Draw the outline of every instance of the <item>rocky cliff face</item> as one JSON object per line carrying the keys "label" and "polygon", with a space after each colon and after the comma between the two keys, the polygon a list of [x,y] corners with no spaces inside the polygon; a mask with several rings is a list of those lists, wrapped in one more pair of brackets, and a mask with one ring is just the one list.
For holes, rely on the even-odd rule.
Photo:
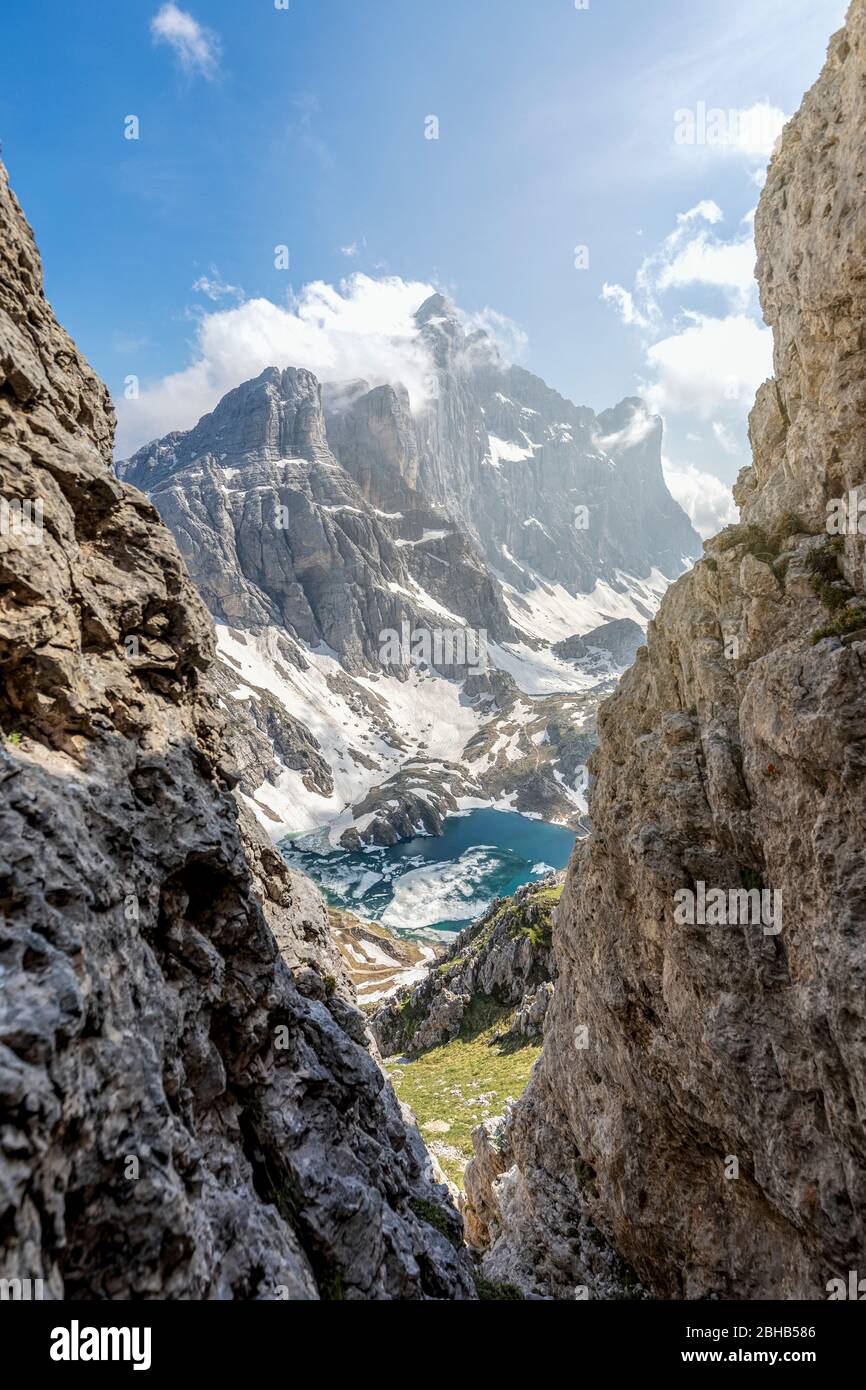
{"label": "rocky cliff face", "polygon": [[[758,276],[765,315],[775,334],[775,379],[761,387],[750,422],[754,462],[737,483],[743,522],[709,544],[707,558],[670,590],[635,665],[602,713],[591,810],[593,834],[574,854],[555,930],[558,977],[541,1063],[505,1130],[505,1160],[492,1161],[484,1136],[468,1188],[487,1231],[488,1262],[560,1295],[594,1278],[579,1250],[561,1239],[567,1223],[589,1216],[652,1291],[664,1297],[825,1298],[827,1282],[866,1262],[866,1021],[866,887],[862,849],[866,824],[866,620],[863,534],[827,535],[827,505],[862,486],[866,472],[866,199],[866,3],[853,0],[846,29],[833,38],[825,70],[782,136],[757,213]],[[681,889],[698,895],[724,889],[726,923],[690,924]],[[780,895],[756,925],[742,924],[758,890]]]}
{"label": "rocky cliff face", "polygon": [[389,1057],[401,1052],[415,1052],[441,1045],[457,1037],[474,1001],[482,997],[488,1003],[513,1013],[508,1029],[516,1040],[540,1037],[553,986],[554,967],[551,937],[552,913],[562,891],[561,875],[552,874],[518,889],[511,898],[495,901],[484,915],[460,933],[431,973],[418,983],[401,989],[394,999],[384,1002],[371,1019],[371,1027],[382,1054]]}
{"label": "rocky cliff face", "polygon": [[668,493],[661,466],[662,424],[634,397],[599,415],[564,398],[533,374],[504,362],[492,340],[483,331],[467,332],[454,306],[442,295],[433,295],[416,313],[420,334],[434,364],[435,393],[429,409],[412,416],[405,393],[388,387],[365,391],[362,382],[329,393],[328,436],[338,458],[383,507],[405,506],[407,489],[445,512],[474,543],[494,572],[519,592],[537,587],[539,582],[561,583],[571,591],[591,592],[599,579],[620,586],[622,575],[648,576],[653,567],[674,578],[700,549],[700,543],[684,512]]}
{"label": "rocky cliff face", "polygon": [[645,634],[638,624],[628,619],[619,619],[600,625],[582,636],[573,636],[558,644],[553,649],[556,654],[567,660],[585,663],[595,661],[600,664],[606,664],[615,670],[624,671],[634,662],[638,649],[645,643]]}
{"label": "rocky cliff face", "polygon": [[[322,905],[300,900],[291,873],[232,799],[219,710],[205,683],[214,652],[210,620],[153,505],[109,469],[113,420],[106,392],[51,314],[33,239],[0,168],[0,497],[0,656],[4,669],[0,700],[0,960],[0,1276],[43,1280],[49,1298],[459,1298],[473,1295],[459,1246],[461,1224],[414,1128],[406,1122],[369,1046],[362,1018],[349,1001]],[[307,397],[280,416],[270,447],[282,454],[304,448],[326,473]],[[248,423],[233,416],[230,425],[244,438]]]}
{"label": "rocky cliff face", "polygon": [[[119,476],[147,492],[180,542],[191,575],[217,621],[241,628],[261,628],[274,623],[313,648],[325,644],[351,675],[380,669],[381,632],[399,629],[404,617],[414,627],[423,622],[422,606],[410,591],[412,578],[405,550],[384,514],[366,502],[355,483],[327,449],[320,383],[307,370],[271,368],[226,396],[214,412],[187,433],[171,435],[143,449],[117,470]],[[511,633],[502,602],[486,615],[493,636]]]}

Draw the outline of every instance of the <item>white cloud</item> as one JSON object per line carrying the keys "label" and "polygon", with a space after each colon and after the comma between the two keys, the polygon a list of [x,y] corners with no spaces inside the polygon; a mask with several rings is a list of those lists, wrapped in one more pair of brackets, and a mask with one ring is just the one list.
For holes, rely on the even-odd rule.
{"label": "white cloud", "polygon": [[765,101],[755,104],[749,108],[740,108],[737,113],[736,134],[733,144],[738,151],[747,155],[767,159],[771,156],[784,126],[788,118],[782,110]]}
{"label": "white cloud", "polygon": [[619,284],[603,284],[602,298],[616,310],[624,323],[639,329],[648,337],[658,337],[667,326],[663,300],[665,295],[692,286],[714,289],[725,295],[732,310],[744,311],[758,301],[754,273],[756,256],[752,226],[747,221],[745,235],[740,230],[732,239],[725,239],[710,229],[725,219],[721,209],[713,200],[704,200],[677,216],[677,225],[654,251],[646,256],[638,269],[632,291]]}
{"label": "white cloud", "polygon": [[724,216],[720,207],[712,200],[703,200],[685,213],[677,214],[678,223],[683,224],[698,220],[704,220],[712,224],[722,221]]}
{"label": "white cloud", "polygon": [[732,456],[739,456],[742,452],[741,447],[732,435],[730,430],[724,422],[716,420],[712,422],[712,430],[714,438],[724,452]]}
{"label": "white cloud", "polygon": [[758,102],[747,108],[723,108],[711,106],[701,99],[694,108],[680,108],[674,114],[674,141],[679,146],[704,149],[713,152],[738,156],[750,162],[766,162],[772,154],[788,118],[782,110],[767,101]]}
{"label": "white cloud", "polygon": [[698,284],[713,286],[729,291],[744,305],[756,291],[754,272],[756,255],[752,234],[741,240],[729,242],[718,241],[702,231],[680,248],[659,274],[657,284],[659,290]]}
{"label": "white cloud", "polygon": [[471,314],[460,314],[467,331],[479,330],[485,333],[493,342],[501,354],[507,361],[512,362],[520,357],[528,344],[528,336],[516,321],[488,306]]}
{"label": "white cloud", "polygon": [[602,298],[607,302],[613,304],[625,324],[645,328],[650,326],[649,318],[643,314],[636,308],[633,294],[620,285],[604,283],[602,290]]}
{"label": "white cloud", "polygon": [[239,287],[233,286],[224,282],[216,268],[212,267],[210,276],[202,275],[191,286],[192,290],[203,294],[214,302],[218,302],[221,298],[232,297],[239,299],[243,298],[243,290]]}
{"label": "white cloud", "polygon": [[262,297],[202,315],[197,325],[194,359],[189,366],[142,388],[139,400],[117,400],[118,424],[117,451],[121,457],[170,430],[190,428],[230,390],[270,366],[308,368],[324,381],[364,377],[372,385],[401,380],[408,388],[414,409],[422,408],[434,389],[430,358],[419,337],[413,314],[434,290],[431,285],[392,278],[375,280],[357,272],[337,287],[318,281],[306,286],[288,307],[281,307]]}
{"label": "white cloud", "polygon": [[[636,274],[633,292],[620,285],[604,284],[601,297],[613,306],[625,323],[636,327],[644,334],[648,378],[640,386],[650,408],[661,414],[684,413],[717,423],[714,440],[727,452],[739,452],[728,431],[730,423],[742,420],[752,404],[757,387],[772,373],[772,334],[759,319],[754,273],[755,251],[751,219],[741,219],[735,236],[727,240],[711,229],[724,220],[721,208],[713,200],[704,200],[677,216],[677,225],[656,250],[644,258]],[[666,311],[667,297],[691,287],[718,290],[724,297],[727,309],[715,314],[677,306],[675,315]]]}
{"label": "white cloud", "polygon": [[165,42],[171,46],[183,70],[189,74],[198,73],[212,81],[218,74],[221,48],[218,36],[203,26],[189,13],[180,9],[169,0],[152,19],[150,27],[155,42]]}
{"label": "white cloud", "polygon": [[679,464],[664,457],[662,461],[665,480],[672,495],[688,514],[695,528],[704,539],[714,535],[726,525],[737,520],[738,513],[729,488],[714,475],[699,469],[692,463]]}
{"label": "white cloud", "polygon": [[739,413],[751,407],[757,387],[772,373],[772,332],[744,314],[713,317],[691,312],[683,315],[689,326],[652,345],[645,354],[655,378],[643,388],[649,407],[662,413],[669,411],[693,413],[704,419],[712,419],[724,403],[739,404]]}
{"label": "white cloud", "polygon": [[642,443],[655,432],[658,426],[658,419],[642,407],[634,410],[628,423],[623,429],[605,436],[597,436],[594,442],[599,448],[609,453],[616,450],[634,448]]}
{"label": "white cloud", "polygon": [[359,241],[355,241],[350,244],[342,247],[340,249],[341,254],[347,258],[354,259],[358,257],[361,248]]}

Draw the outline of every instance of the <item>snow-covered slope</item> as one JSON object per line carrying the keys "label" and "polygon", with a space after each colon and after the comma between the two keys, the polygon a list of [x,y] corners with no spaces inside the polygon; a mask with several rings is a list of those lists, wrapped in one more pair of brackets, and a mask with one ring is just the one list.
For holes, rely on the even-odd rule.
{"label": "snow-covered slope", "polygon": [[[311,734],[332,777],[331,785],[323,788],[306,768],[289,768],[277,753],[254,786],[245,778],[244,796],[272,837],[303,836],[326,827],[330,844],[356,842],[351,832],[381,844],[391,842],[395,816],[416,804],[405,832],[437,833],[444,815],[486,804],[538,814],[551,821],[577,825],[587,806],[573,767],[563,768],[548,725],[563,717],[575,735],[591,735],[598,702],[612,691],[616,669],[594,661],[572,662],[537,641],[543,632],[550,642],[562,633],[583,635],[613,616],[628,613],[641,622],[657,608],[663,582],[655,575],[651,584],[622,577],[627,587],[619,595],[599,584],[594,595],[572,596],[538,587],[529,593],[534,616],[515,642],[489,645],[490,672],[502,676],[496,695],[467,693],[467,683],[415,665],[401,677],[387,673],[348,677],[333,652],[296,642],[276,627],[245,632],[217,625],[218,652],[230,678],[223,701],[253,714],[265,693]],[[524,786],[527,760],[547,778],[547,797],[539,803],[537,790]],[[293,643],[304,666],[286,661],[286,643]]]}

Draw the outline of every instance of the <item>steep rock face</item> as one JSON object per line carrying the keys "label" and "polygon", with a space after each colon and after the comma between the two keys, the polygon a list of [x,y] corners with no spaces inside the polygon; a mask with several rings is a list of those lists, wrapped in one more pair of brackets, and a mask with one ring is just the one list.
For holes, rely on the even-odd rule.
{"label": "steep rock face", "polygon": [[379,631],[399,625],[403,609],[387,582],[407,584],[407,573],[392,539],[327,450],[318,380],[305,370],[271,368],[227,395],[193,430],[155,442],[118,467],[118,475],[149,493],[180,543],[192,577],[216,620],[249,628],[275,622],[314,647],[325,641],[349,671],[371,669],[378,661]]}
{"label": "steep rock face", "polygon": [[371,387],[364,381],[326,385],[324,395],[328,439],[341,463],[356,480],[366,499],[389,514],[408,509],[414,512],[430,506],[418,490],[418,451],[408,392],[401,384]]}
{"label": "steep rock face", "polygon": [[379,1008],[370,1023],[382,1055],[389,1056],[405,1051],[418,1051],[445,1043],[457,1036],[475,996],[480,996],[496,1005],[518,1010],[512,1024],[513,1035],[525,1038],[540,1036],[552,992],[554,966],[551,939],[551,913],[562,892],[561,876],[553,874],[518,889],[511,898],[495,901],[484,915],[461,932],[435,969],[413,988],[405,988]]}
{"label": "steep rock face", "polygon": [[[328,448],[320,382],[307,370],[270,368],[228,394],[194,429],[150,443],[117,467],[118,476],[148,492],[175,535],[195,583],[217,621],[249,629],[275,623],[312,647],[327,644],[351,675],[381,670],[382,632],[425,624],[424,604],[412,592],[412,542],[390,523],[404,519],[371,505],[350,473],[340,465]],[[504,606],[484,574],[479,575],[491,603],[482,616],[492,637],[512,634]],[[393,391],[387,400],[400,403]]]}
{"label": "steep rock face", "polygon": [[[305,369],[270,369],[231,392],[190,431],[171,433],[116,465],[117,476],[145,490],[176,538],[192,577],[218,625],[219,653],[216,680],[229,720],[229,741],[244,792],[269,831],[288,814],[286,785],[298,774],[298,799],[321,808],[321,820],[333,820],[346,809],[347,792],[365,829],[348,831],[348,842],[394,843],[420,826],[436,834],[454,801],[434,777],[429,799],[378,791],[400,754],[410,752],[374,682],[390,679],[391,698],[403,714],[411,699],[402,687],[413,670],[412,634],[448,634],[425,647],[424,670],[457,682],[476,670],[482,642],[516,638],[499,586],[468,539],[445,514],[416,494],[400,472],[400,451],[413,449],[405,389],[368,390],[365,382],[328,390],[328,426],[343,443],[350,467],[344,468],[329,450],[321,384]],[[490,681],[482,671],[472,697],[482,718],[492,714]],[[499,677],[508,704],[517,692],[509,676]],[[240,643],[253,671],[245,668],[231,649]],[[380,743],[381,757],[362,744]],[[479,792],[474,779],[466,793]]]}
{"label": "steep rock face", "polygon": [[[247,816],[241,829],[217,706],[203,679],[214,656],[210,621],[152,504],[109,471],[113,419],[105,392],[50,312],[33,239],[0,167],[0,488],[5,514],[0,540],[0,727],[0,911],[0,1276],[42,1280],[52,1298],[458,1298],[472,1295],[457,1244],[461,1224],[414,1128],[407,1124],[369,1046],[362,1019],[350,1002],[323,908],[301,904],[289,870]],[[291,420],[285,412],[269,448],[318,450],[315,414],[301,403]],[[43,516],[5,521],[14,502],[41,503]],[[231,417],[244,439],[249,421]],[[437,1208],[438,1230],[424,1217]]]}
{"label": "steep rock face", "polygon": [[[433,362],[431,403],[415,412],[401,383],[372,385],[363,379],[322,385],[303,368],[269,369],[232,391],[192,429],[151,442],[117,466],[118,476],[146,491],[167,523],[217,626],[221,695],[244,796],[274,835],[327,831],[345,847],[394,843],[422,829],[436,835],[461,798],[496,801],[507,797],[516,809],[577,825],[586,805],[575,781],[583,757],[566,726],[581,724],[581,743],[614,673],[595,655],[578,673],[550,650],[556,639],[617,614],[646,622],[668,581],[699,546],[687,519],[667,492],[661,470],[661,425],[634,399],[601,416],[574,406],[530,374],[505,366],[487,335],[466,332],[453,306],[435,295],[417,312],[418,336]],[[579,719],[561,718],[580,704]]]}
{"label": "steep rock face", "polygon": [[[558,713],[557,697],[530,711],[509,671],[495,668],[496,643],[524,644],[530,663],[538,643],[531,630],[518,632],[508,614],[501,585],[463,529],[412,486],[417,442],[404,388],[370,388],[364,381],[323,389],[309,372],[273,368],[228,394],[192,431],[167,435],[116,466],[119,477],[145,489],[173,532],[193,578],[218,624],[219,659],[213,679],[227,715],[228,743],[243,793],[269,832],[309,830],[311,820],[336,822],[343,845],[392,844],[422,829],[437,835],[460,797],[518,795],[517,807],[569,820],[582,805],[572,789],[572,748],[549,738],[543,759],[523,723],[531,713],[535,738]],[[424,707],[474,709],[465,738],[481,733],[463,758],[446,728],[453,715],[444,712],[437,727],[409,715],[415,698]],[[293,783],[305,811],[295,820],[289,799]],[[581,700],[590,718],[603,683]],[[585,686],[562,667],[566,685]],[[327,445],[333,438],[343,460],[339,464]]]}
{"label": "steep rock face", "polygon": [[588,593],[599,579],[619,587],[622,573],[646,577],[655,568],[672,579],[700,550],[700,542],[684,512],[668,493],[661,466],[662,423],[635,397],[602,414],[573,404],[526,370],[503,362],[493,342],[482,332],[466,333],[449,301],[437,294],[420,307],[416,318],[436,364],[437,391],[430,409],[416,418],[418,487],[433,501],[446,509],[478,544],[488,563],[520,592],[546,581]]}
{"label": "steep rock face", "polygon": [[429,527],[450,523],[449,529],[471,539],[493,572],[520,591],[551,582],[589,593],[600,579],[618,587],[622,573],[646,578],[654,568],[673,578],[701,546],[685,514],[666,489],[661,466],[662,425],[637,397],[599,414],[571,403],[526,370],[504,363],[492,341],[483,331],[467,334],[454,307],[441,295],[433,295],[416,313],[420,335],[435,365],[435,392],[428,407],[412,414],[405,388],[354,382],[324,388],[328,443],[368,499],[390,516],[397,512]]}
{"label": "steep rock face", "polygon": [[[866,197],[866,3],[855,0],[819,80],[782,136],[758,210],[759,279],[765,315],[774,332],[776,378],[761,388],[750,420],[754,462],[737,483],[744,522],[710,543],[708,558],[670,590],[635,665],[602,713],[591,808],[593,835],[575,851],[554,933],[558,978],[541,1061],[522,1102],[507,1121],[499,1174],[484,1146],[468,1181],[493,1270],[535,1268],[555,1296],[588,1279],[579,1253],[562,1249],[562,1224],[588,1215],[655,1293],[665,1297],[826,1298],[827,1283],[866,1263],[866,879],[862,849],[866,830],[866,619],[863,535],[828,536],[827,507],[866,477]],[[782,896],[759,925],[691,925],[675,912],[675,893],[768,889]]]}

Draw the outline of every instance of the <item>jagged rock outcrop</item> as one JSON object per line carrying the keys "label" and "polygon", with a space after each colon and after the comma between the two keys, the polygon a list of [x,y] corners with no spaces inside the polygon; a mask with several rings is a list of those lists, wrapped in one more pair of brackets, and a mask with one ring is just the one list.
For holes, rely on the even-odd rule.
{"label": "jagged rock outcrop", "polygon": [[[525,1151],[513,1147],[515,1132],[513,1107],[502,1117],[485,1121],[472,1132],[474,1156],[466,1170],[464,1191],[460,1199],[468,1245],[481,1257],[482,1276],[492,1282],[511,1285],[530,1298],[559,1298],[634,1300],[649,1296],[632,1269],[608,1243],[586,1211],[575,1206],[573,1195],[574,1182],[591,1185],[595,1174],[575,1156],[566,1127],[552,1121],[556,1115],[545,1109],[533,1109],[531,1099],[520,1102],[520,1116],[537,1128],[533,1135],[533,1154],[544,1161],[531,1169],[531,1184],[517,1164],[517,1154]],[[520,1239],[509,1238],[518,1231]]]}
{"label": "jagged rock outcrop", "polygon": [[519,888],[510,899],[496,899],[483,916],[462,931],[440,961],[414,988],[405,987],[378,1009],[370,1023],[382,1055],[391,1056],[399,1052],[416,1052],[445,1043],[457,1036],[474,1000],[480,997],[498,1006],[516,1010],[508,1033],[522,1039],[540,1037],[551,996],[554,967],[551,937],[552,913],[562,891],[562,875],[553,873]]}
{"label": "jagged rock outcrop", "polygon": [[[761,387],[750,421],[754,461],[736,486],[743,522],[709,544],[707,558],[670,590],[635,665],[600,715],[590,839],[576,848],[554,932],[558,978],[541,1062],[505,1130],[508,1202],[499,1203],[486,1156],[467,1180],[479,1223],[493,1233],[487,1260],[493,1269],[535,1267],[554,1296],[589,1281],[578,1250],[568,1257],[557,1234],[567,1222],[588,1215],[655,1294],[671,1298],[826,1298],[828,1282],[866,1264],[866,868],[866,619],[863,534],[827,535],[827,509],[866,479],[866,2],[853,0],[846,28],[832,40],[824,72],[781,138],[757,212],[758,273],[764,313],[775,334],[775,379]],[[682,891],[701,888],[781,894],[758,925],[743,925],[746,897],[726,902],[729,925],[689,925]]]}
{"label": "jagged rock outcrop", "polygon": [[606,659],[616,668],[625,669],[634,662],[638,649],[645,644],[645,634],[638,624],[629,619],[617,619],[598,626],[582,636],[573,636],[555,645],[553,649],[556,654],[564,659],[578,663],[590,663]]}
{"label": "jagged rock outcrop", "polygon": [[[459,1245],[461,1223],[414,1127],[406,1121],[369,1045],[363,1019],[350,1001],[323,907],[300,902],[296,880],[247,816],[240,825],[217,705],[205,682],[213,654],[212,624],[152,503],[111,472],[112,413],[105,390],[52,316],[32,235],[0,168],[0,488],[5,510],[0,545],[0,844],[0,1277],[44,1280],[45,1297],[83,1299],[461,1298],[474,1296]],[[306,402],[286,426],[293,450],[315,416]],[[226,425],[243,438],[249,422],[233,415]]]}

